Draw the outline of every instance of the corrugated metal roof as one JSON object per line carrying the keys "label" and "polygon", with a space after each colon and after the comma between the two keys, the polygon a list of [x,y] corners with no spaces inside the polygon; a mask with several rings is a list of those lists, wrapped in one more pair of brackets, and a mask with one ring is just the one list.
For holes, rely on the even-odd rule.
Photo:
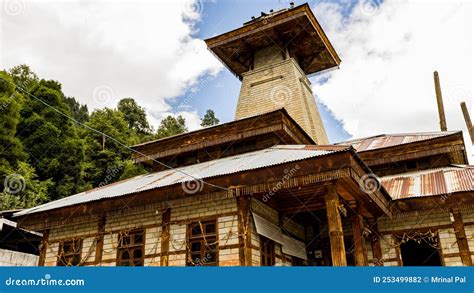
{"label": "corrugated metal roof", "polygon": [[449,132],[427,132],[413,133],[391,134],[384,134],[370,137],[355,139],[337,143],[337,145],[351,145],[359,152],[367,151],[377,149],[395,146],[405,144],[421,141],[427,140],[435,138],[447,136],[457,133],[456,131],[451,131]]}
{"label": "corrugated metal roof", "polygon": [[184,182],[202,179],[256,169],[305,159],[329,154],[338,151],[348,150],[348,147],[338,146],[317,146],[295,145],[279,145],[270,148],[223,158],[197,164],[135,177],[110,184],[103,187],[97,188],[48,203],[32,208],[15,213],[14,216],[18,216],[60,208],[99,200],[109,198],[113,198]]}
{"label": "corrugated metal roof", "polygon": [[381,178],[382,184],[394,200],[407,198],[431,196],[449,194],[457,192],[461,192],[474,191],[474,166],[452,165],[453,166],[419,171],[387,176]]}

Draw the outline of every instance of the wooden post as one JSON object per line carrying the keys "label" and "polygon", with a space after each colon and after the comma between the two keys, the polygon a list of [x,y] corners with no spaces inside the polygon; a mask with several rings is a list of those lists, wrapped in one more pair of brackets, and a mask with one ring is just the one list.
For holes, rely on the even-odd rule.
{"label": "wooden post", "polygon": [[168,266],[169,264],[169,257],[170,229],[171,209],[168,207],[163,210],[162,219],[162,223],[161,244],[161,252],[160,265],[163,266]]}
{"label": "wooden post", "polygon": [[441,89],[438,72],[436,70],[434,73],[434,79],[436,96],[437,100],[438,110],[440,122],[440,127],[441,131],[447,131],[447,127],[445,114],[442,96]]}
{"label": "wooden post", "polygon": [[251,235],[251,213],[250,208],[251,202],[251,198],[246,196],[240,196],[237,198],[238,212],[238,220],[239,242],[239,257],[241,266],[252,266],[252,258]]}
{"label": "wooden post", "polygon": [[354,211],[351,213],[352,227],[354,247],[356,266],[368,266],[367,254],[367,250],[365,244],[365,239],[363,236],[364,221],[362,216],[359,212],[359,208],[356,206]]}
{"label": "wooden post", "polygon": [[401,244],[399,240],[393,233],[391,236],[393,240],[393,242],[395,246],[397,261],[399,267],[403,266],[403,262],[400,245]]}
{"label": "wooden post", "polygon": [[106,217],[104,213],[100,218],[98,222],[98,233],[97,237],[96,248],[95,261],[96,265],[100,264],[102,261],[104,238],[105,231]]}
{"label": "wooden post", "polygon": [[371,237],[371,244],[373,255],[373,261],[375,266],[383,266],[383,259],[381,246],[380,239],[380,234],[378,230],[378,226],[376,221],[375,219],[371,219],[369,224],[371,228],[372,233]]}
{"label": "wooden post", "polygon": [[474,146],[474,130],[467,107],[465,102],[461,102],[461,107],[466,125],[471,139],[471,142]]}
{"label": "wooden post", "polygon": [[458,245],[462,261],[465,266],[472,266],[472,261],[468,243],[465,231],[462,217],[461,213],[457,210],[451,209],[451,213],[452,213],[454,219],[453,224]]}
{"label": "wooden post", "polygon": [[44,266],[45,264],[46,255],[47,251],[49,235],[49,229],[46,230],[42,232],[43,235],[42,240],[40,246],[40,252],[38,260],[38,266]]}
{"label": "wooden post", "polygon": [[333,266],[347,266],[346,254],[345,249],[343,233],[342,224],[341,218],[339,210],[339,198],[334,184],[327,187],[327,192],[325,196],[326,209],[327,213],[330,242],[331,249],[332,261]]}

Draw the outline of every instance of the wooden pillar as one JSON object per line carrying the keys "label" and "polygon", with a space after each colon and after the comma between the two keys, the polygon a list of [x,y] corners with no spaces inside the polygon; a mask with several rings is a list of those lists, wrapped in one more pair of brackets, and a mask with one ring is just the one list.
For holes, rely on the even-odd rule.
{"label": "wooden pillar", "polygon": [[375,266],[383,266],[383,259],[381,246],[380,239],[380,234],[379,232],[377,223],[375,219],[371,219],[369,222],[370,228],[372,232],[371,237],[371,245],[373,256],[373,261]]}
{"label": "wooden pillar", "polygon": [[451,209],[451,213],[452,213],[454,219],[453,224],[458,245],[462,261],[465,266],[472,266],[472,261],[468,243],[467,238],[465,232],[462,216],[458,209]]}
{"label": "wooden pillar", "polygon": [[102,261],[103,247],[105,230],[106,218],[105,214],[100,217],[100,218],[98,222],[98,230],[96,246],[95,261],[96,264],[100,264]]}
{"label": "wooden pillar", "polygon": [[44,266],[45,264],[46,255],[48,246],[49,233],[49,229],[46,230],[42,232],[43,235],[41,243],[39,249],[40,247],[40,252],[38,262],[38,266]]}
{"label": "wooden pillar", "polygon": [[474,145],[474,127],[473,127],[471,119],[465,102],[461,102],[461,107],[466,125],[471,139],[472,144]]}
{"label": "wooden pillar", "polygon": [[241,266],[252,266],[252,258],[251,235],[251,213],[250,208],[251,202],[251,198],[247,196],[237,196],[238,216],[239,245],[239,257]]}
{"label": "wooden pillar", "polygon": [[331,251],[332,261],[333,266],[347,266],[346,254],[345,249],[342,224],[339,208],[339,198],[334,184],[327,187],[325,199],[328,222],[329,235]]}
{"label": "wooden pillar", "polygon": [[397,235],[392,234],[391,236],[394,244],[395,246],[397,261],[399,267],[403,266],[403,262],[400,245],[401,245],[401,241],[395,236]]}
{"label": "wooden pillar", "polygon": [[438,108],[439,117],[440,121],[440,127],[441,131],[447,131],[447,127],[445,114],[442,96],[441,89],[438,72],[436,70],[434,73],[434,79],[436,96]]}
{"label": "wooden pillar", "polygon": [[168,207],[163,210],[162,219],[162,223],[161,244],[161,252],[160,265],[163,266],[168,266],[169,264],[169,254],[170,232],[170,223],[171,209]]}
{"label": "wooden pillar", "polygon": [[367,255],[367,251],[365,243],[365,238],[363,237],[364,221],[362,216],[359,212],[360,210],[358,206],[355,206],[355,210],[351,211],[351,217],[353,237],[354,247],[356,266],[367,266],[368,264]]}

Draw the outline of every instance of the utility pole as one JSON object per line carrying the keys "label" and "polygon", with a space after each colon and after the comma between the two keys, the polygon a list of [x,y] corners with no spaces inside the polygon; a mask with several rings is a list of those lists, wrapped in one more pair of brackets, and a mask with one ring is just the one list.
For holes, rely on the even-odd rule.
{"label": "utility pole", "polygon": [[461,107],[466,125],[471,139],[472,144],[474,145],[474,130],[470,117],[467,107],[465,102],[461,102]]}
{"label": "utility pole", "polygon": [[442,96],[441,89],[438,72],[434,70],[434,79],[436,95],[439,116],[440,122],[440,127],[441,131],[447,131],[447,127],[445,114]]}

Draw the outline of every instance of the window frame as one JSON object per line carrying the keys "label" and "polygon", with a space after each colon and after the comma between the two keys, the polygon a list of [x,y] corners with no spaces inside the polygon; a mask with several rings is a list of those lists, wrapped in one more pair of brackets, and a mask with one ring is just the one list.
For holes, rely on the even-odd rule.
{"label": "window frame", "polygon": [[275,243],[274,241],[270,239],[260,235],[259,241],[260,249],[260,265],[263,266],[275,266],[276,262],[275,251]]}
{"label": "window frame", "polygon": [[[144,266],[145,254],[145,229],[133,229],[135,230],[124,231],[120,232],[118,236],[118,240],[116,262],[116,266]],[[122,252],[126,250],[129,255],[129,260],[124,260],[122,257]],[[139,258],[133,257],[135,250],[141,250],[141,257]],[[136,243],[136,235],[138,235],[141,234],[141,243]],[[124,235],[129,238],[128,243],[124,245],[123,241],[124,241]],[[137,261],[141,263],[137,265],[135,262]],[[128,265],[124,264],[128,261]],[[133,242],[131,237],[131,236],[133,236]]]}
{"label": "window frame", "polygon": [[[187,233],[187,238],[186,240],[188,249],[186,255],[186,266],[219,266],[219,258],[218,227],[217,218],[212,219],[208,219],[203,221],[199,221],[193,222],[188,224]],[[200,234],[193,234],[194,227],[199,226],[199,230],[201,230],[201,226],[205,230],[209,224],[214,224],[214,232],[206,233],[202,233],[202,230]],[[195,264],[193,260],[193,255],[200,255],[199,259],[201,260],[206,259],[208,253],[214,253],[214,262],[202,261],[196,264]],[[216,242],[213,249],[208,249],[204,243]],[[200,251],[193,251],[193,243],[199,243]]]}
{"label": "window frame", "polygon": [[[83,240],[81,239],[73,239],[71,240],[61,241],[59,247],[59,248],[56,266],[78,266],[81,264],[82,260],[82,248]],[[78,247],[78,250],[65,252],[64,249],[65,245],[67,245],[71,247]],[[68,262],[64,261],[69,258],[73,259],[72,260],[72,262],[68,261]],[[77,262],[74,261],[75,257],[76,259]]]}

